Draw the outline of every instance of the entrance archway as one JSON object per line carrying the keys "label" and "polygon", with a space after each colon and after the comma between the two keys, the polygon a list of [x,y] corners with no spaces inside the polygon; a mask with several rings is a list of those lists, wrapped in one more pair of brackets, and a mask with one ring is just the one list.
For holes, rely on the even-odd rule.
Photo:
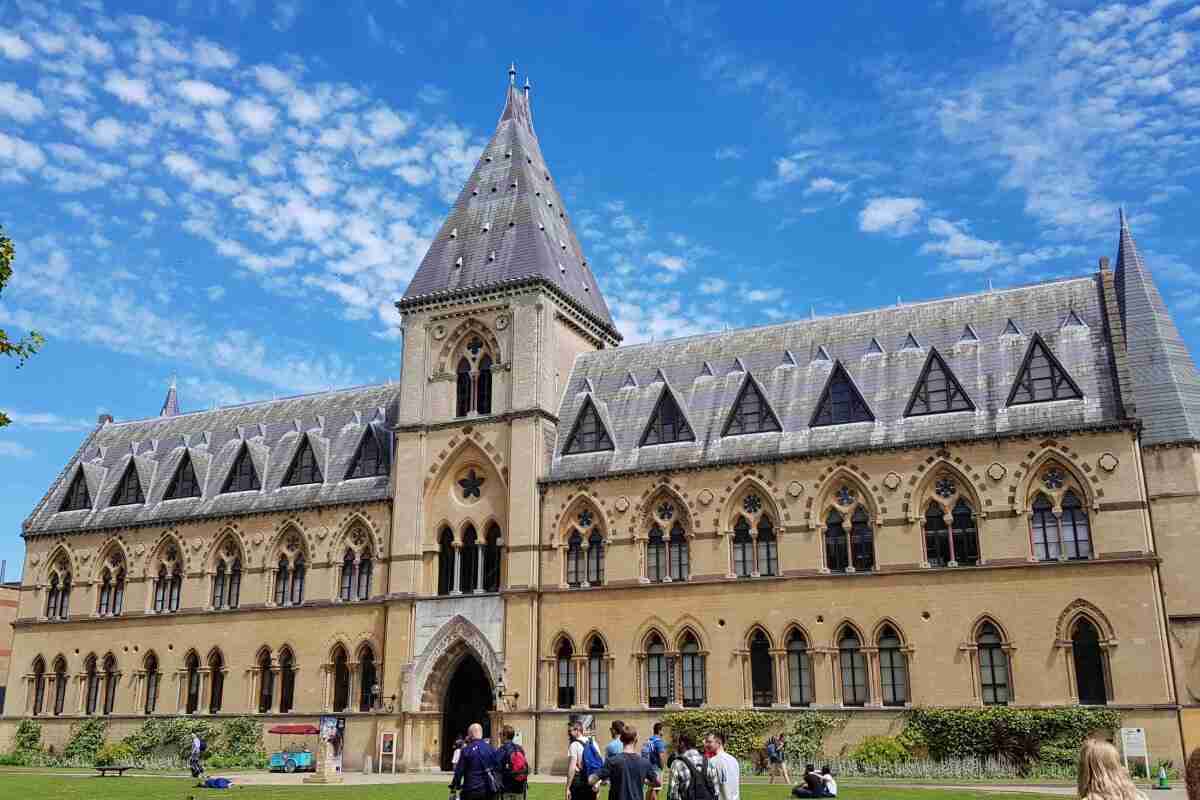
{"label": "entrance archway", "polygon": [[492,684],[485,670],[473,655],[467,654],[461,660],[448,681],[442,705],[441,755],[440,759],[441,769],[448,771],[452,769],[451,762],[455,740],[464,735],[470,723],[481,723],[485,740],[491,737],[491,719],[490,712],[494,710],[494,693]]}

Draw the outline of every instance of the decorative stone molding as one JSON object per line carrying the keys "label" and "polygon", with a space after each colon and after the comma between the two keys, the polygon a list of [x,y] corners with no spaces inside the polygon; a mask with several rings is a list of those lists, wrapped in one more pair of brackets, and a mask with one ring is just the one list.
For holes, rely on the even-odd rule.
{"label": "decorative stone molding", "polygon": [[1114,471],[1119,464],[1119,460],[1115,455],[1110,452],[1106,452],[1100,456],[1097,463],[1099,468],[1106,472],[1110,473]]}
{"label": "decorative stone molding", "polygon": [[1007,469],[1002,465],[997,462],[993,462],[987,469],[986,474],[993,482],[998,482],[1004,479],[1007,474]]}
{"label": "decorative stone molding", "polygon": [[883,485],[890,491],[894,491],[899,488],[901,481],[900,476],[894,472],[890,472],[883,478]]}

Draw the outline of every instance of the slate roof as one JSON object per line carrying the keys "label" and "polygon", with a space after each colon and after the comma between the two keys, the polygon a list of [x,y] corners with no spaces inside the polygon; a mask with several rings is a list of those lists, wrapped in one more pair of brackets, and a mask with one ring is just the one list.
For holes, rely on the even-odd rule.
{"label": "slate roof", "polygon": [[[678,468],[726,461],[987,437],[1012,432],[1061,430],[1117,423],[1121,413],[1104,323],[1099,276],[1093,276],[851,314],[586,353],[577,358],[560,409],[559,433],[549,479],[583,478],[627,471]],[[1006,407],[1009,392],[1035,333],[1039,334],[1082,391],[1084,398]],[[936,348],[972,400],[975,410],[906,418],[904,412],[931,348]],[[816,404],[835,363],[840,361],[864,397],[877,421],[810,428]],[[755,378],[783,427],[783,431],[723,437],[721,433],[747,372]],[[695,434],[695,441],[639,447],[642,432],[665,385],[673,391]],[[579,409],[590,394],[616,446],[612,452],[564,455],[563,450]]]}
{"label": "slate roof", "polygon": [[528,84],[523,92],[515,86],[513,68],[504,107],[497,128],[398,305],[402,308],[464,290],[489,288],[538,279],[556,288],[616,339],[621,339],[576,235],[562,199],[546,165],[532,123]]}
{"label": "slate roof", "polygon": [[[143,524],[158,524],[198,518],[387,499],[391,495],[388,476],[344,480],[345,475],[365,433],[370,430],[390,455],[392,438],[389,430],[397,420],[399,384],[348,389],[127,422],[103,422],[92,432],[24,524],[25,535],[30,535]],[[324,483],[290,487],[279,486],[305,433],[310,437]],[[244,442],[247,446],[263,488],[259,491],[220,494],[224,481]],[[162,499],[186,451],[190,456],[203,490],[201,498]],[[112,506],[113,493],[132,458],[147,502],[143,504]],[[82,467],[92,501],[92,509],[59,512],[66,494],[78,468]]]}
{"label": "slate roof", "polygon": [[1200,440],[1200,378],[1191,357],[1139,252],[1122,210],[1120,214],[1120,229],[1115,280],[1133,387],[1136,415],[1143,420],[1142,442],[1147,445]]}

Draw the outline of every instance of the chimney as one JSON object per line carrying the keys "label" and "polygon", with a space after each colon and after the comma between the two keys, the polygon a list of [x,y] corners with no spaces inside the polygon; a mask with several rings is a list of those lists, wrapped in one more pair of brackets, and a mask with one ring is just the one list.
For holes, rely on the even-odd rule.
{"label": "chimney", "polygon": [[1102,256],[1099,260],[1099,268],[1101,272],[1105,272],[1109,270],[1110,259],[1106,256]]}
{"label": "chimney", "polygon": [[102,425],[107,423],[111,423],[115,420],[111,414],[100,414],[97,420],[97,424]]}

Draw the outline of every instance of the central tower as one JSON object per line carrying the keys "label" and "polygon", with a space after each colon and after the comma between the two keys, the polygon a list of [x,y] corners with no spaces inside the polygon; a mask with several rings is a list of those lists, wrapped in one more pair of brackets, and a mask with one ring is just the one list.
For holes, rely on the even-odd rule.
{"label": "central tower", "polygon": [[492,698],[503,687],[498,709],[510,721],[532,720],[536,670],[539,503],[538,480],[545,475],[555,442],[564,383],[578,353],[614,346],[621,340],[540,148],[532,120],[529,83],[519,89],[511,67],[504,107],[495,131],[397,307],[403,317],[402,385],[395,455],[392,593],[413,598],[414,613],[406,619],[399,609],[388,616],[405,651],[392,654],[401,667],[402,710],[416,713],[408,756],[414,768],[444,762],[459,718],[488,714],[491,707],[465,708],[464,674],[479,684],[469,695]]}

